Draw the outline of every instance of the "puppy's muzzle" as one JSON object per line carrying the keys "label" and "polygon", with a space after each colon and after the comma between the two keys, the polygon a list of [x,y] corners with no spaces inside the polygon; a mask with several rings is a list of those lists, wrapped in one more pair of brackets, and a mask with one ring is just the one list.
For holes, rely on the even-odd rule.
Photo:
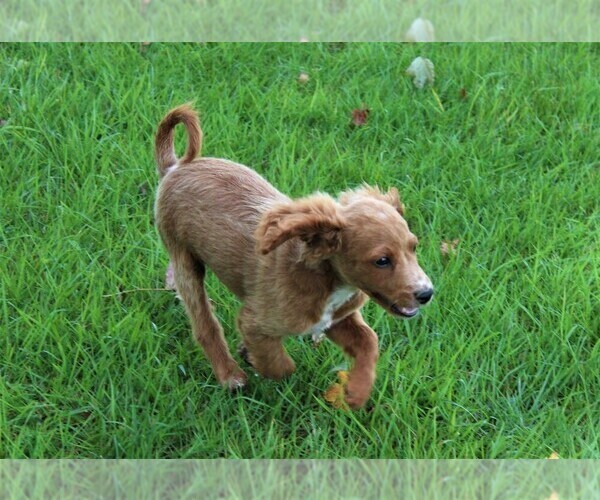
{"label": "puppy's muzzle", "polygon": [[420,290],[414,293],[415,298],[419,303],[424,305],[425,304],[429,302],[433,296],[434,292],[433,288],[432,287],[428,287]]}

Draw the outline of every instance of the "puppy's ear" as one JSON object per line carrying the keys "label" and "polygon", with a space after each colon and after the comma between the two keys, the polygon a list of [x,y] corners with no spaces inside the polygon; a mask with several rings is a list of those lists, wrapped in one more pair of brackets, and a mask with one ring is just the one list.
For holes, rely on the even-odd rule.
{"label": "puppy's ear", "polygon": [[264,255],[269,253],[288,240],[298,236],[306,245],[303,257],[312,260],[320,260],[338,251],[341,246],[341,236],[340,232],[344,224],[336,202],[328,196],[319,194],[305,198],[276,205],[264,213],[255,234],[258,252]]}
{"label": "puppy's ear", "polygon": [[381,195],[384,199],[388,203],[394,207],[400,214],[400,215],[404,215],[405,207],[403,203],[401,202],[398,190],[396,187],[391,187],[387,193],[381,193]]}
{"label": "puppy's ear", "polygon": [[394,187],[390,188],[386,193],[382,192],[377,186],[371,186],[364,184],[359,188],[341,193],[339,198],[341,203],[344,205],[348,205],[361,198],[367,197],[374,198],[387,203],[392,206],[402,215],[404,215],[404,206],[400,199],[398,190]]}

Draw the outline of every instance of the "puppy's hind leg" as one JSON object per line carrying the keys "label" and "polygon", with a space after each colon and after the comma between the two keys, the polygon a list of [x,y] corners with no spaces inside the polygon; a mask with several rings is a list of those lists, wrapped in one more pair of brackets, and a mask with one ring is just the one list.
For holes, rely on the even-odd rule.
{"label": "puppy's hind leg", "polygon": [[219,382],[230,389],[237,389],[246,385],[247,377],[232,357],[224,338],[221,326],[211,310],[211,306],[204,286],[205,268],[202,262],[196,259],[190,254],[183,250],[171,255],[178,292],[182,299],[191,322],[193,336],[203,349],[206,356],[211,363],[215,374]]}
{"label": "puppy's hind leg", "polygon": [[249,363],[264,377],[277,380],[290,376],[295,370],[295,363],[288,355],[282,343],[282,338],[278,337],[273,337],[263,334],[260,327],[254,319],[252,311],[245,305],[238,315],[237,323],[243,340],[238,352]]}

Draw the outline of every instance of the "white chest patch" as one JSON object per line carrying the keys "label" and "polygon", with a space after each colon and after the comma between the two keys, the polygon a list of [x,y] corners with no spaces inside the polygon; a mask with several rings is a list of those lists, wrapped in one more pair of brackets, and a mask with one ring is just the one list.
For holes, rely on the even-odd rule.
{"label": "white chest patch", "polygon": [[336,311],[357,293],[357,289],[349,286],[343,286],[334,290],[327,300],[320,320],[305,332],[312,336],[313,341],[318,342],[324,335],[324,331],[331,327],[333,323],[333,317]]}
{"label": "white chest patch", "polygon": [[175,164],[167,168],[165,172],[165,176],[173,171],[178,167],[178,163],[175,163]]}

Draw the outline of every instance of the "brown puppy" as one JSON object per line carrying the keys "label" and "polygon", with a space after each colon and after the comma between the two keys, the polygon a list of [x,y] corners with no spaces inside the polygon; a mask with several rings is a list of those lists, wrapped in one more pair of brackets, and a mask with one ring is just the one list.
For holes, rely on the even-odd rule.
{"label": "brown puppy", "polygon": [[[386,193],[367,186],[341,193],[337,200],[325,194],[316,194],[297,200],[290,199],[249,168],[226,160],[211,158],[195,159],[201,150],[202,134],[196,114],[190,106],[181,106],[168,113],[159,126],[154,147],[161,181],[156,199],[156,220],[161,237],[171,257],[177,287],[191,321],[194,336],[204,350],[220,383],[232,388],[245,386],[247,377],[230,354],[219,323],[213,313],[203,283],[207,267],[244,303],[238,318],[238,326],[251,364],[262,376],[278,379],[292,374],[296,367],[281,343],[286,336],[324,333],[354,359],[347,386],[347,403],[354,408],[362,406],[368,398],[375,378],[375,366],[378,355],[377,335],[363,320],[359,310],[370,297],[392,314],[408,318],[417,314],[419,306],[428,302],[434,294],[430,280],[418,265],[415,253],[417,239],[410,231],[403,217],[403,208],[395,188]],[[188,134],[187,151],[181,160],[174,154],[173,128],[183,122]]]}

